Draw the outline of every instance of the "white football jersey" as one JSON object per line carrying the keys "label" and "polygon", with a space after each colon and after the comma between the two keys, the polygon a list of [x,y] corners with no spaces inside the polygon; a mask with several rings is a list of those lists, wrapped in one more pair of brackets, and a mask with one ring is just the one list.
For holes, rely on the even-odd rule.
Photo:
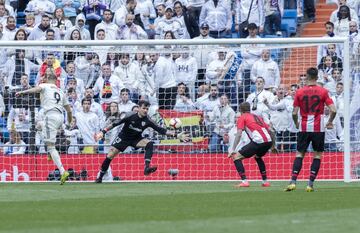
{"label": "white football jersey", "polygon": [[41,106],[44,110],[44,112],[46,112],[50,110],[55,108],[62,112],[63,112],[63,106],[68,105],[69,105],[69,103],[63,91],[54,84],[47,83],[43,83],[38,85],[42,88],[40,95]]}

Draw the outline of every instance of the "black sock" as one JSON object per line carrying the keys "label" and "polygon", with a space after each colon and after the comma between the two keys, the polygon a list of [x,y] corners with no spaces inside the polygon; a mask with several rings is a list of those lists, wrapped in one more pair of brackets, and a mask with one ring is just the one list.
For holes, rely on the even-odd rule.
{"label": "black sock", "polygon": [[109,167],[112,160],[113,159],[111,159],[107,157],[106,157],[101,166],[101,170],[100,173],[99,178],[102,179],[104,175],[107,171]]}
{"label": "black sock", "polygon": [[149,167],[151,162],[151,160],[153,153],[153,142],[151,141],[146,145],[145,150],[145,154],[144,158],[145,162],[145,167]]}
{"label": "black sock", "polygon": [[317,158],[314,158],[312,162],[311,167],[309,181],[309,186],[313,186],[313,184],[315,180],[317,175],[320,168],[321,160]]}
{"label": "black sock", "polygon": [[302,167],[303,157],[296,157],[294,161],[293,166],[291,181],[294,183],[295,183],[300,172]]}
{"label": "black sock", "polygon": [[267,180],[266,169],[265,163],[264,162],[262,158],[260,157],[261,158],[256,158],[255,156],[255,159],[258,165],[258,167],[262,177],[262,180]]}
{"label": "black sock", "polygon": [[245,169],[241,160],[237,159],[239,160],[235,160],[234,163],[237,171],[242,180],[246,180]]}

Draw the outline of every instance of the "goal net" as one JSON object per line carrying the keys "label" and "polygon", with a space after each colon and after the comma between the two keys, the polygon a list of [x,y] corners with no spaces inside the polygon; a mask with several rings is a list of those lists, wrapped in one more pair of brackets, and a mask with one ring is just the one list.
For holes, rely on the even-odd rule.
{"label": "goal net", "polygon": [[[24,43],[0,42],[0,52],[5,58],[0,66],[0,181],[56,181],[61,177],[53,162],[48,160],[42,136],[45,130],[44,113],[41,107],[38,95],[15,96],[15,92],[39,85],[49,71],[57,75],[57,84],[66,95],[74,116],[72,123],[63,125],[58,131],[56,146],[65,169],[71,172],[70,180],[93,181],[96,177],[101,165],[118,133],[122,129],[121,125],[108,132],[103,140],[95,141],[94,135],[113,121],[138,111],[137,104],[140,99],[151,103],[148,114],[155,123],[163,127],[190,134],[191,142],[183,142],[176,138],[162,135],[150,128],[143,132],[144,137],[154,141],[155,145],[151,164],[158,167],[157,172],[144,177],[144,149],[128,147],[113,160],[104,180],[142,181],[162,180],[239,180],[238,175],[231,159],[227,157],[228,148],[234,141],[239,103],[248,100],[254,113],[264,118],[276,131],[277,154],[268,153],[264,158],[270,180],[289,180],[296,149],[297,131],[291,119],[293,97],[297,89],[305,85],[305,73],[310,66],[319,68],[318,83],[328,89],[338,109],[335,128],[326,132],[325,150],[318,179],[327,180],[356,180],[360,178],[359,134],[360,96],[359,91],[359,51],[356,44],[348,46],[343,39],[322,38],[290,39],[267,38],[252,40],[191,40],[133,41],[39,41]],[[261,177],[254,159],[246,159],[244,163],[248,179],[258,181]],[[307,179],[312,158],[310,148],[299,179]],[[238,149],[250,140],[243,134]]]}

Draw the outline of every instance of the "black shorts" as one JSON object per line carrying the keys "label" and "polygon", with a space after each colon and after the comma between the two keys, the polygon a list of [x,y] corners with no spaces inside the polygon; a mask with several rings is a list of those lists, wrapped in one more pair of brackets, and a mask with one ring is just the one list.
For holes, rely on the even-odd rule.
{"label": "black shorts", "polygon": [[136,146],[140,141],[144,139],[145,138],[136,138],[129,140],[131,139],[124,139],[120,137],[116,137],[112,143],[111,145],[117,149],[121,152],[122,152],[129,146],[136,148],[137,148]]}
{"label": "black shorts", "polygon": [[265,155],[269,150],[272,146],[272,142],[268,142],[262,143],[259,144],[252,141],[251,142],[244,146],[239,152],[243,157],[248,158],[252,157],[254,155],[261,157]]}
{"label": "black shorts", "polygon": [[317,152],[323,152],[324,150],[325,132],[300,132],[298,133],[297,144],[297,151],[300,152],[306,152],[309,146],[310,142],[312,143],[313,150]]}

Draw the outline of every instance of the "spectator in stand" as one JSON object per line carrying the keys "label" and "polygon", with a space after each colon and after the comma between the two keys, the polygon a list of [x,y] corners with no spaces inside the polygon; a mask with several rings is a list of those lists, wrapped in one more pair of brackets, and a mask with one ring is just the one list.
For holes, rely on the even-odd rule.
{"label": "spectator in stand", "polygon": [[[29,36],[31,32],[32,32],[36,25],[35,22],[35,16],[32,14],[27,14],[25,17],[25,24],[20,27],[20,28],[25,30],[27,35],[28,36]],[[1,9],[1,5],[0,7]]]}
{"label": "spectator in stand", "polygon": [[7,117],[7,128],[9,132],[14,129],[19,133],[23,139],[25,143],[29,143],[30,129],[31,125],[30,116],[30,109],[28,108],[16,108],[12,106]]}
{"label": "spectator in stand", "polygon": [[[58,79],[56,83],[56,84],[59,88],[61,86],[60,83],[61,82],[60,77],[62,70],[60,65],[60,61],[56,59],[53,53],[48,53],[45,60],[40,67],[36,80],[36,84],[42,83],[42,80],[45,75],[52,70]],[[51,70],[47,70],[49,67]]]}
{"label": "spectator in stand", "polygon": [[[46,38],[46,34],[47,30],[51,28],[50,21],[50,19],[48,15],[43,15],[41,21],[41,23],[33,29],[28,38],[28,40],[45,40]],[[54,28],[54,37],[55,40],[60,40],[60,34],[58,28]]]}
{"label": "spectator in stand", "polygon": [[202,7],[205,3],[207,1],[203,0],[188,0],[188,3],[187,8],[189,12],[189,13],[195,20],[198,25],[199,23],[199,19]]}
{"label": "spectator in stand", "polygon": [[218,96],[218,88],[216,84],[212,84],[210,87],[210,94],[202,101],[199,109],[203,111],[204,115],[204,121],[207,133],[208,132],[209,133],[213,132],[215,125],[210,121],[213,109],[217,106],[220,105],[220,99]]}
{"label": "spectator in stand", "polygon": [[[202,50],[198,50],[193,56],[196,58],[198,65],[198,72],[197,79],[198,83],[196,84],[200,85],[203,84],[204,76],[205,78],[206,68],[207,64],[211,62],[210,61],[209,57],[211,52],[210,51],[210,46],[204,45],[199,45],[201,46],[197,46],[197,48]],[[209,35],[209,26],[207,23],[203,23],[200,27],[200,36],[193,38],[194,39],[215,39],[211,37]]]}
{"label": "spectator in stand", "polygon": [[315,1],[313,0],[305,0],[303,1],[304,7],[304,12],[307,17],[308,20],[314,23],[315,23],[316,20],[315,15],[316,11],[315,6]]}
{"label": "spectator in stand", "polygon": [[[82,119],[77,122],[77,125],[83,138],[83,143],[85,144],[96,145],[97,143],[94,137],[94,136],[100,129],[100,120],[95,113],[91,112],[90,109],[91,103],[91,99],[86,99],[84,98],[81,102],[82,107],[82,111],[76,113],[75,116],[76,119]],[[87,154],[91,154],[96,153],[96,147],[92,146],[85,146],[82,152],[83,153]]]}
{"label": "spectator in stand", "polygon": [[128,15],[127,13],[125,20],[125,24],[121,26],[120,27],[118,31],[117,38],[117,39],[124,40],[136,40],[147,39],[148,37],[147,33],[138,25],[134,24],[135,15],[129,13]]}
{"label": "spectator in stand", "polygon": [[356,54],[357,52],[358,47],[360,40],[360,36],[358,31],[358,27],[357,23],[353,20],[349,23],[350,32],[349,33],[349,41],[350,51],[350,55]]}
{"label": "spectator in stand", "polygon": [[100,124],[102,125],[104,120],[105,120],[104,112],[101,105],[94,100],[94,92],[92,88],[86,88],[85,93],[85,98],[87,99],[91,99],[91,102],[90,111],[95,113],[98,117],[99,118],[101,123]]}
{"label": "spectator in stand", "polygon": [[96,82],[93,88],[94,92],[95,95],[99,94],[100,101],[100,105],[101,103],[104,110],[107,106],[110,102],[119,102],[120,90],[125,87],[121,80],[116,76],[111,74],[111,69],[110,65],[106,63],[102,65],[101,69],[102,73],[102,77],[99,77]]}
{"label": "spectator in stand", "polygon": [[[189,52],[183,52],[180,57],[175,60],[176,69],[175,72],[176,82],[179,83],[183,83],[188,87],[191,98],[194,99],[195,95],[195,84],[198,70],[197,63],[196,59],[192,56],[191,56]],[[184,46],[184,50],[189,50],[189,48]]]}
{"label": "spectator in stand", "polygon": [[339,143],[343,141],[343,130],[339,117],[335,117],[334,122],[333,128],[329,129],[325,127],[327,122],[330,117],[330,111],[328,107],[324,107],[324,117],[323,122],[325,130],[325,138],[324,151],[333,152],[334,152],[338,151],[338,147],[339,149],[343,146]]}
{"label": "spectator in stand", "polygon": [[73,23],[72,25],[71,21],[66,18],[65,19],[64,10],[61,8],[56,8],[54,14],[53,18],[51,22],[51,27],[54,28],[58,28],[59,30],[60,35],[61,39],[64,39],[65,36],[67,31],[68,30],[73,27]]}
{"label": "spectator in stand", "polygon": [[263,77],[265,81],[265,85],[264,88],[269,90],[271,91],[278,88],[280,84],[281,80],[279,68],[277,63],[271,59],[270,52],[271,51],[267,49],[263,49],[261,56],[261,59],[257,60],[253,65],[251,71],[251,82],[255,82],[256,78],[259,77]]}
{"label": "spectator in stand", "polygon": [[90,40],[91,38],[91,36],[89,30],[85,28],[86,19],[84,15],[82,14],[78,14],[80,15],[77,15],[74,26],[68,30],[65,36],[64,40],[69,40],[71,35],[72,31],[76,29],[80,31],[81,36],[82,40]]}
{"label": "spectator in stand", "polygon": [[281,27],[281,21],[284,11],[284,0],[265,0],[265,16],[264,31],[266,35],[273,35],[275,34],[279,36],[282,36]]}
{"label": "spectator in stand", "polygon": [[76,91],[79,96],[80,101],[83,97],[85,90],[85,88],[84,81],[76,76],[76,67],[74,63],[73,62],[69,62],[66,66],[66,72],[62,72],[61,75],[62,82],[61,83],[63,84],[62,89],[64,90],[65,88],[68,84],[69,80],[74,80],[76,84]]}
{"label": "spectator in stand", "polygon": [[350,29],[349,24],[352,19],[350,15],[350,9],[348,6],[344,5],[339,8],[338,18],[334,23],[334,32],[336,36],[343,37],[348,37],[349,35]]}
{"label": "spectator in stand", "polygon": [[160,3],[157,5],[155,5],[156,7],[157,16],[154,21],[154,23],[150,28],[155,31],[155,30],[157,27],[159,22],[164,19],[165,11],[166,7],[164,3]]}
{"label": "spectator in stand", "polygon": [[[99,59],[95,59],[93,55],[96,55],[90,52],[87,52],[83,55],[81,54],[75,58],[74,63],[76,68],[75,71],[75,76],[83,81],[86,88],[92,86],[95,82],[98,77],[98,75],[100,68]],[[96,73],[95,77],[90,76],[93,72]]]}
{"label": "spectator in stand", "polygon": [[119,9],[115,11],[114,16],[114,20],[115,24],[119,27],[126,24],[125,19],[126,19],[126,15],[130,13],[130,14],[134,14],[134,11],[137,5],[137,0],[126,0],[125,4],[122,5]]}
{"label": "spectator in stand", "polygon": [[[249,23],[254,23],[259,28],[259,32],[262,33],[264,29],[265,17],[265,15],[264,0],[257,1],[251,0],[237,0],[236,2],[235,29],[235,30],[239,32],[240,34],[240,38],[246,38],[249,34],[248,30],[241,28],[241,24],[247,21]],[[276,1],[272,1],[273,3],[277,2],[277,4],[280,4]]]}
{"label": "spectator in stand", "polygon": [[271,103],[274,101],[275,97],[272,93],[264,88],[265,84],[265,80],[261,77],[257,77],[256,81],[255,82],[256,87],[256,91],[252,93],[247,97],[246,102],[250,103],[251,107],[251,113],[255,114],[263,118],[266,123],[270,123],[270,111],[269,109],[264,102],[265,100],[269,103]]}
{"label": "spectator in stand", "polygon": [[124,6],[125,0],[106,0],[106,1],[108,5],[108,9],[110,9],[113,13],[117,11],[115,10],[118,10],[123,4]]}
{"label": "spectator in stand", "polygon": [[[0,0],[0,4],[4,4],[5,6],[6,14],[9,16],[17,17],[17,15],[14,10],[14,8],[11,3],[9,5],[9,0]],[[14,1],[18,1],[16,0],[11,0]]]}
{"label": "spectator in stand", "polygon": [[149,39],[153,39],[155,35],[155,32],[150,21],[151,20],[155,19],[156,17],[155,7],[154,6],[152,0],[138,0],[137,3],[136,7],[134,11],[140,13],[140,17],[142,22],[143,22],[145,32],[146,32],[149,38]]}
{"label": "spectator in stand", "polygon": [[118,111],[121,112],[127,113],[132,111],[132,109],[136,104],[131,101],[129,97],[130,97],[130,90],[127,88],[123,88],[120,92],[120,100],[118,106]]}
{"label": "spectator in stand", "polygon": [[173,33],[175,38],[183,38],[184,34],[183,29],[180,22],[179,21],[176,17],[173,17],[173,10],[171,6],[167,6],[165,9],[165,14],[163,18],[158,22],[156,27],[155,30],[156,34],[155,35],[155,39],[165,39],[165,33],[169,31]]}
{"label": "spectator in stand", "polygon": [[16,27],[16,22],[15,17],[11,16],[10,16],[7,18],[6,25],[4,25],[3,32],[2,40],[5,41],[10,41],[14,40],[15,36],[16,33],[18,29]]}
{"label": "spectator in stand", "polygon": [[112,52],[112,49],[110,49],[107,55],[106,63],[110,64],[112,72],[113,74],[115,69],[115,68],[119,66],[120,58],[120,54],[118,53]]}
{"label": "spectator in stand", "polygon": [[174,108],[174,110],[181,112],[186,112],[195,110],[195,106],[189,94],[189,90],[185,83],[182,83],[182,82],[177,85],[177,91],[176,102]]}
{"label": "spectator in stand", "polygon": [[[330,17],[330,21],[334,24],[339,20],[340,11],[340,7],[343,6],[347,6],[347,1],[345,0],[338,0],[338,6],[339,8],[333,11]],[[350,18],[358,23],[359,23],[358,13],[355,10],[348,7],[350,16]]]}
{"label": "spectator in stand", "polygon": [[15,55],[10,58],[7,63],[8,69],[9,69],[9,73],[7,77],[6,84],[11,88],[9,89],[14,89],[20,86],[21,86],[21,81],[24,77],[22,76],[26,76],[28,81],[28,76],[33,72],[38,72],[40,66],[35,64],[25,57],[25,51],[20,49],[16,49],[15,51]]}
{"label": "spectator in stand", "polygon": [[[74,60],[83,52],[78,52],[68,51],[64,53],[64,61],[65,63],[74,62]],[[78,29],[74,29],[71,34],[69,40],[73,40],[77,41],[82,40],[80,31]],[[73,46],[70,48],[74,48],[75,49],[80,47],[78,46]],[[67,48],[71,49],[68,47],[67,47]]]}
{"label": "spectator in stand", "polygon": [[337,116],[340,120],[342,128],[344,127],[344,87],[342,82],[338,82],[336,85],[336,91],[335,95],[332,96],[333,100],[337,110]]}
{"label": "spectator in stand", "polygon": [[209,0],[202,7],[199,20],[200,24],[207,23],[210,30],[209,35],[214,38],[224,38],[231,37],[232,17],[230,6],[226,2],[217,0]]}
{"label": "spectator in stand", "polygon": [[197,109],[201,109],[203,101],[205,101],[208,97],[210,95],[209,91],[210,92],[209,86],[207,84],[203,84],[199,86],[197,90],[197,96],[195,104],[195,106]]}
{"label": "spectator in stand", "polygon": [[330,95],[336,94],[335,93],[336,83],[331,74],[333,69],[333,63],[331,57],[332,56],[327,56],[323,59],[325,59],[324,63],[320,64],[318,67],[319,70],[318,79],[319,82],[323,83],[323,87],[327,89],[328,90]]}
{"label": "spectator in stand", "polygon": [[61,8],[62,8],[64,12],[64,16],[70,20],[73,25],[75,24],[76,17],[78,12],[81,5],[81,1],[83,0],[54,0],[56,7]]}
{"label": "spectator in stand", "polygon": [[227,53],[222,51],[220,51],[216,53],[218,55],[216,60],[211,61],[208,65],[206,69],[206,83],[211,84],[218,84],[218,83],[223,76],[224,75],[225,65],[227,61],[226,59]]}
{"label": "spectator in stand", "polygon": [[342,60],[338,55],[336,52],[336,44],[328,44],[327,47],[327,54],[323,57],[320,60],[319,67],[323,68],[325,66],[326,58],[329,57],[331,58],[331,67],[334,68],[341,68],[343,67]]}
{"label": "spectator in stand", "polygon": [[[103,14],[102,21],[98,24],[97,24],[95,28],[95,32],[97,32],[100,28],[105,30],[106,34],[106,39],[109,40],[115,40],[117,36],[117,33],[119,29],[119,27],[113,22],[112,21],[113,16],[111,10],[107,9],[106,8],[103,12]],[[97,40],[97,38],[94,39]]]}
{"label": "spectator in stand", "polygon": [[153,79],[155,82],[155,88],[157,89],[159,105],[159,109],[173,109],[175,105],[177,92],[176,81],[173,71],[173,67],[169,60],[163,57],[161,57],[159,53],[153,53],[149,55],[153,65]]}
{"label": "spectator in stand", "polygon": [[[69,104],[71,108],[73,114],[75,114],[82,111],[82,108],[80,100],[76,91],[76,87],[68,87],[66,92]],[[72,78],[71,80],[73,80]]]}
{"label": "spectator in stand", "polygon": [[[324,24],[326,32],[326,34],[322,37],[326,38],[329,37],[333,37],[335,36],[334,29],[334,24],[331,22],[329,21]],[[328,51],[328,49],[327,45],[321,45],[318,47],[317,56],[317,64],[319,64],[322,57],[326,56]],[[336,53],[340,56],[342,55],[340,46],[336,46]]]}
{"label": "spectator in stand", "polygon": [[64,132],[65,135],[68,141],[69,139],[70,143],[67,153],[70,154],[79,154],[83,146],[78,146],[82,144],[83,144],[83,140],[82,135],[77,125],[77,121],[76,117],[73,117],[70,126],[65,127]]}
{"label": "spectator in stand", "polygon": [[49,0],[31,0],[27,5],[26,10],[25,8],[25,13],[29,13],[34,15],[35,17],[35,22],[36,24],[41,23],[44,15],[50,16],[53,15],[54,12],[56,7],[54,3]]}
{"label": "spectator in stand", "polygon": [[3,149],[3,153],[6,155],[10,155],[25,154],[26,150],[26,143],[22,140],[21,135],[20,133],[15,130],[17,129],[14,129],[10,130],[10,141],[6,143],[5,142],[5,146]]}
{"label": "spectator in stand", "polygon": [[[93,46],[92,49],[96,51],[97,51],[97,55],[99,56],[100,64],[104,64],[106,62],[107,58],[108,51],[109,51],[111,47],[109,46],[101,46],[101,48],[100,48],[97,46]],[[96,30],[96,36],[97,40],[106,40],[106,34],[105,30],[100,28],[97,32]]]}
{"label": "spectator in stand", "polygon": [[83,1],[81,7],[80,7],[84,13],[86,17],[86,23],[89,27],[89,29],[90,35],[92,40],[94,40],[96,31],[95,30],[96,25],[101,22],[101,16],[103,15],[103,11],[108,8],[107,7],[105,0],[95,0],[91,1]]}
{"label": "spectator in stand", "polygon": [[[243,83],[240,91],[240,100],[242,99],[246,99],[249,94],[250,94],[251,86],[251,71],[252,67],[255,62],[256,61],[261,58],[262,51],[262,47],[264,47],[264,45],[260,44],[248,44],[250,45],[245,45],[241,46],[241,55],[243,58],[242,62],[240,66],[240,71],[242,71],[242,76],[241,78]],[[251,39],[260,38],[257,34],[258,34],[258,28],[256,24],[251,22],[248,26],[249,35],[247,38]]]}
{"label": "spectator in stand", "polygon": [[338,68],[334,68],[332,71],[332,77],[335,81],[336,83],[343,82],[342,69]]}
{"label": "spectator in stand", "polygon": [[[114,102],[111,102],[107,108],[105,112],[105,115],[106,119],[103,125],[101,126],[104,127],[112,123],[117,120],[119,120],[122,118],[122,114],[119,110],[118,103]],[[117,135],[118,131],[122,126],[121,125],[116,127],[115,126],[115,130],[108,131],[104,136],[104,144],[111,144],[114,140]],[[110,147],[109,146],[105,146],[104,149],[104,153],[106,153],[108,152]]]}
{"label": "spectator in stand", "polygon": [[285,97],[286,92],[287,92],[286,88],[284,84],[280,84],[276,91],[276,96],[273,100],[273,102],[268,102],[267,99],[264,99],[264,103],[270,110],[270,122],[272,126],[276,133],[277,149],[281,151],[289,151],[290,147],[289,141],[289,136],[290,134],[288,130],[290,123],[293,120],[290,117],[289,111],[291,107],[289,101]]}
{"label": "spectator in stand", "polygon": [[199,28],[198,24],[194,18],[192,16],[186,9],[179,0],[174,3],[175,19],[176,17],[181,24],[183,32],[183,39],[191,39],[195,37],[199,36]]}
{"label": "spectator in stand", "polygon": [[218,152],[223,153],[228,151],[228,145],[223,141],[228,135],[229,132],[234,125],[235,121],[235,113],[229,104],[229,100],[226,94],[223,94],[220,98],[220,105],[215,106],[210,117],[209,121],[215,124],[214,130],[211,134],[209,145],[210,152]]}
{"label": "spectator in stand", "polygon": [[5,25],[7,20],[8,16],[6,12],[5,4],[1,4],[0,2],[0,24]]}
{"label": "spectator in stand", "polygon": [[144,79],[143,73],[141,71],[136,64],[131,61],[130,59],[130,55],[125,53],[120,55],[120,63],[118,67],[117,66],[114,72],[114,75],[119,78],[124,85],[130,92],[130,98],[133,102],[137,103],[140,95],[145,94],[144,90],[145,88],[143,79]]}
{"label": "spectator in stand", "polygon": [[299,83],[298,88],[302,88],[302,87],[306,86],[307,82],[307,80],[305,79],[307,79],[305,74],[301,74],[299,77]]}

